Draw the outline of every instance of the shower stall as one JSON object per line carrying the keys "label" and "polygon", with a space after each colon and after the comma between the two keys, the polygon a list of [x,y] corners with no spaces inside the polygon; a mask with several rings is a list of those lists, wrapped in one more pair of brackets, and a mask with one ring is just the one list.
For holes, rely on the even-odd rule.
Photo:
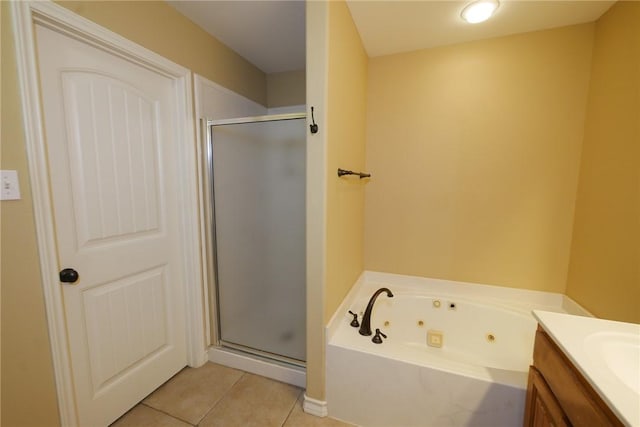
{"label": "shower stall", "polygon": [[306,122],[304,113],[221,120],[207,120],[205,145],[206,201],[210,307],[212,345],[228,354],[284,366],[303,368],[306,360],[305,241]]}

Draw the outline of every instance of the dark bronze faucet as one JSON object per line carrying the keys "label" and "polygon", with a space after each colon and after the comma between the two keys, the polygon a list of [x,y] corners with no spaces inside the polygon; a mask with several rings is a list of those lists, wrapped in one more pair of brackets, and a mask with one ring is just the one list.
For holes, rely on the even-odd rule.
{"label": "dark bronze faucet", "polygon": [[373,294],[369,301],[363,316],[359,332],[361,335],[368,336],[372,335],[372,332],[370,324],[371,319],[371,315],[374,304],[377,298],[382,292],[386,292],[388,297],[393,297],[393,293],[387,288],[380,288]]}

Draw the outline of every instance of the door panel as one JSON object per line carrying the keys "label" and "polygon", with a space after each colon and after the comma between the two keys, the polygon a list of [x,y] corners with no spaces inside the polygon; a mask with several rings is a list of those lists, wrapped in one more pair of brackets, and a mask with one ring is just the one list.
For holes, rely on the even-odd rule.
{"label": "door panel", "polygon": [[105,425],[112,422],[186,365],[186,352],[183,267],[181,262],[176,178],[179,149],[176,81],[125,59],[36,24],[37,44],[48,161],[60,269],[68,267],[78,271],[81,278],[74,284],[60,284],[64,304],[78,414],[81,425]]}
{"label": "door panel", "polygon": [[166,279],[162,267],[144,273],[132,275],[120,280],[89,289],[83,295],[93,382],[94,393],[99,393],[104,385],[110,383],[122,373],[123,367],[131,367],[164,349],[167,342],[166,327],[164,316],[167,299]]}
{"label": "door panel", "polygon": [[[71,71],[62,73],[62,87],[68,128],[75,131],[69,133],[69,149],[72,157],[71,168],[72,188],[78,226],[78,246],[110,238],[148,231],[157,231],[161,212],[157,158],[158,145],[156,129],[159,125],[157,101],[149,99],[125,83],[109,76],[89,71]],[[114,203],[104,203],[105,199]]]}

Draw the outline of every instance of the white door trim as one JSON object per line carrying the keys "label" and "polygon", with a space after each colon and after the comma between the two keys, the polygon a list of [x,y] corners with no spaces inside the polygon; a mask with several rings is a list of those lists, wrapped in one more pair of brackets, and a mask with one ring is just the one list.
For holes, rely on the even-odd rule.
{"label": "white door trim", "polygon": [[182,102],[177,106],[183,118],[176,124],[183,139],[178,163],[180,195],[180,227],[185,289],[187,340],[187,365],[200,366],[206,362],[204,303],[200,243],[196,158],[192,95],[192,78],[190,70],[174,63],[50,1],[20,1],[11,4],[26,146],[31,183],[42,281],[61,424],[65,426],[74,426],[78,423],[68,347],[62,296],[58,274],[58,264],[54,228],[52,202],[50,197],[38,74],[33,26],[36,22],[169,77],[176,81],[177,98]]}

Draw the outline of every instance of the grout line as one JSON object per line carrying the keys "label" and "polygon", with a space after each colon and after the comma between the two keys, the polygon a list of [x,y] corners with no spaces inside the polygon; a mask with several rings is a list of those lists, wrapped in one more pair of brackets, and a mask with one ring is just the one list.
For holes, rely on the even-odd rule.
{"label": "grout line", "polygon": [[296,398],[283,423],[280,427],[284,427],[289,419],[297,403],[301,396],[304,392],[304,389],[301,389]]}
{"label": "grout line", "polygon": [[245,376],[246,372],[242,371],[241,370],[242,373],[234,383],[221,395],[219,399],[215,401],[209,410],[199,419],[195,425],[195,426],[199,425],[202,420],[206,418],[213,409],[223,400],[229,395],[229,393],[241,379]]}
{"label": "grout line", "polygon": [[149,405],[149,404],[142,402],[141,402],[137,405],[142,405],[147,407],[153,410],[161,413],[172,418],[185,423],[191,426],[195,426],[195,425],[188,421],[171,414],[163,410],[154,407]]}

